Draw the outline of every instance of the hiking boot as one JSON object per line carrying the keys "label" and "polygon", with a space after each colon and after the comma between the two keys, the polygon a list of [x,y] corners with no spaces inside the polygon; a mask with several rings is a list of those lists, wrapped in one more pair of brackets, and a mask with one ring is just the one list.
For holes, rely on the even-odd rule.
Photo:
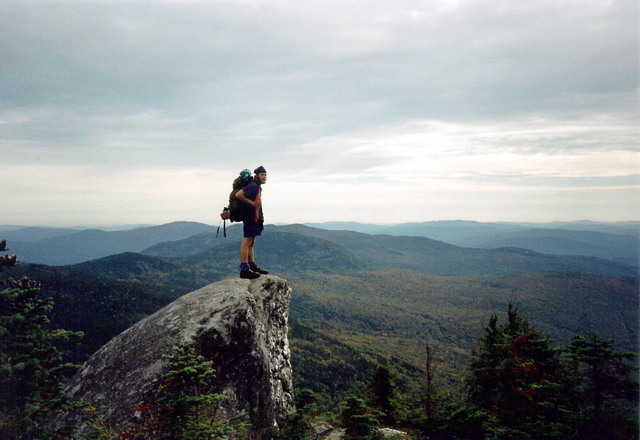
{"label": "hiking boot", "polygon": [[240,278],[247,279],[254,279],[260,277],[260,273],[257,273],[251,270],[243,270],[241,271],[240,272]]}
{"label": "hiking boot", "polygon": [[250,270],[256,273],[261,274],[265,274],[265,275],[269,273],[269,271],[260,268],[254,263],[249,263],[250,267]]}

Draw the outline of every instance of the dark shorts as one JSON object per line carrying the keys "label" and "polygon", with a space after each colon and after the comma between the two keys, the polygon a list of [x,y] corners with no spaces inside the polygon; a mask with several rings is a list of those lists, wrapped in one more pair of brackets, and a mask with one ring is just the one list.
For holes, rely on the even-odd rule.
{"label": "dark shorts", "polygon": [[244,237],[247,238],[253,237],[260,236],[263,229],[263,223],[256,222],[252,220],[243,220],[243,227]]}

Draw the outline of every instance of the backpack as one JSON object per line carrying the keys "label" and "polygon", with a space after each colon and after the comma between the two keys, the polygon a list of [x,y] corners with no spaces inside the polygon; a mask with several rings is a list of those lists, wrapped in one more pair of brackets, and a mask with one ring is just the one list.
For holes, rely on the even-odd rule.
{"label": "backpack", "polygon": [[236,193],[247,185],[252,181],[252,177],[251,172],[247,169],[243,169],[234,180],[232,184],[232,190],[229,196],[229,201],[228,206],[224,207],[220,216],[223,222],[224,234],[226,238],[226,220],[233,222],[241,222],[246,213],[246,205],[238,200],[236,197]]}

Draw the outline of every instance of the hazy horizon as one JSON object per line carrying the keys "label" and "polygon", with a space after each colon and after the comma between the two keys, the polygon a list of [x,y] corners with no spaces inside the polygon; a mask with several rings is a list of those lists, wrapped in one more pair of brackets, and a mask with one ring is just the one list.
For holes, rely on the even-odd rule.
{"label": "hazy horizon", "polygon": [[164,224],[179,218],[213,224],[226,201],[234,178],[244,168],[266,167],[269,178],[263,196],[267,223],[325,222],[336,218],[367,223],[395,223],[471,217],[479,221],[538,222],[581,220],[628,221],[640,219],[640,118],[639,114],[640,6],[636,0],[521,1],[517,0],[422,0],[325,2],[217,0],[147,1],[5,0],[0,4],[0,153],[2,172],[0,223],[70,225]]}
{"label": "hazy horizon", "polygon": [[[492,221],[484,222],[475,220],[461,219],[444,219],[442,220],[433,220],[413,222],[385,223],[378,223],[332,220],[323,222],[285,222],[271,223],[267,222],[266,225],[273,225],[277,226],[297,224],[316,225],[346,225],[351,224],[356,225],[378,227],[385,227],[416,224],[459,223],[481,224],[530,225],[550,226],[567,224],[584,225],[592,224],[613,225],[630,225],[636,227],[640,227],[640,220],[617,221],[609,222],[585,219],[573,221],[524,222],[510,221]],[[188,220],[175,220],[164,223],[150,224],[131,224],[91,225],[71,224],[67,225],[35,224],[0,224],[0,231],[7,231],[25,228],[52,228],[85,230],[86,229],[95,229],[108,231],[127,230],[168,225],[174,223],[198,223],[207,225],[216,228],[221,225],[221,221],[214,223],[201,222]],[[236,226],[240,226],[240,224],[227,222],[226,227]]]}

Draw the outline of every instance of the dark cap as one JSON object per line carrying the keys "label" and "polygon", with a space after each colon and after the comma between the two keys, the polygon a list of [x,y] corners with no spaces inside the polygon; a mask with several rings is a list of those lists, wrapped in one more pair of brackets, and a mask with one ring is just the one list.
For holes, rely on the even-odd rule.
{"label": "dark cap", "polygon": [[261,166],[254,170],[254,174],[258,174],[265,173],[265,174],[267,173],[266,169],[262,166]]}

